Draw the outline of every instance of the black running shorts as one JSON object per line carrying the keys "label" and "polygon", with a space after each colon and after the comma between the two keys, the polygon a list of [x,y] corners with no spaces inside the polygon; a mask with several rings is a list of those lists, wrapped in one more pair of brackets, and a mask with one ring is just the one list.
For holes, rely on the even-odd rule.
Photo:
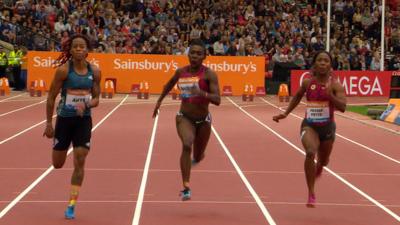
{"label": "black running shorts", "polygon": [[56,121],[53,148],[55,150],[63,151],[67,150],[72,142],[73,147],[81,147],[85,148],[89,150],[90,148],[90,144],[92,124],[92,120],[91,116],[87,116],[81,117],[78,116],[74,117],[62,117],[58,116]]}

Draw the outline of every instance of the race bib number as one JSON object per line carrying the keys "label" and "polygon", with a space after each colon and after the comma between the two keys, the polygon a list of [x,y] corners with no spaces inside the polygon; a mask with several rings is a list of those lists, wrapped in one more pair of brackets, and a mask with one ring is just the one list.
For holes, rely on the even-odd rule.
{"label": "race bib number", "polygon": [[90,101],[91,97],[91,96],[88,91],[84,90],[67,90],[65,105],[68,107],[74,107],[78,104],[76,103],[87,103]]}
{"label": "race bib number", "polygon": [[306,114],[306,118],[309,122],[314,123],[328,122],[330,119],[329,102],[308,102],[307,105]]}
{"label": "race bib number", "polygon": [[194,96],[192,93],[192,89],[195,88],[199,88],[198,81],[199,83],[199,78],[197,77],[188,77],[186,78],[180,78],[178,82],[178,86],[181,91],[181,97],[184,98],[189,98]]}

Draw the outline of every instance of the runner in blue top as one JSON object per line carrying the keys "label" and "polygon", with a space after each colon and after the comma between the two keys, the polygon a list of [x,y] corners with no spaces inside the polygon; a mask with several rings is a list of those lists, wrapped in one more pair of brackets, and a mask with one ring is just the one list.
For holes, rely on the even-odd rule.
{"label": "runner in blue top", "polygon": [[[62,168],[65,162],[68,149],[72,141],[74,160],[74,169],[71,180],[71,186],[70,201],[64,216],[68,219],[74,219],[75,215],[74,211],[80,188],[82,184],[84,176],[84,166],[86,157],[90,148],[91,131],[92,127],[91,108],[98,106],[99,102],[101,73],[98,67],[87,62],[86,59],[90,46],[89,40],[84,36],[78,34],[73,36],[64,44],[62,53],[57,60],[58,66],[48,94],[47,103],[47,124],[44,132],[44,136],[54,139],[52,158],[54,169]],[[52,122],[55,100],[61,90],[61,99],[57,108],[57,117],[54,130]]]}

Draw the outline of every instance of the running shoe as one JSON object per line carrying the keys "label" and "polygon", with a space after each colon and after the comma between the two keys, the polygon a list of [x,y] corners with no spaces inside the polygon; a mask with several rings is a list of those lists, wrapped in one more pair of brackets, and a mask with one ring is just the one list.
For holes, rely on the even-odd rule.
{"label": "running shoe", "polygon": [[182,201],[186,201],[191,199],[191,190],[188,188],[186,188],[180,192],[180,194]]}
{"label": "running shoe", "polygon": [[315,208],[316,200],[316,198],[314,194],[312,194],[308,196],[308,200],[306,206],[310,208]]}
{"label": "running shoe", "polygon": [[199,162],[194,159],[193,158],[191,162],[192,166],[196,166]]}
{"label": "running shoe", "polygon": [[71,206],[68,206],[65,212],[65,218],[68,219],[73,219],[75,218],[74,207],[76,206],[71,205],[73,206],[69,205]]}

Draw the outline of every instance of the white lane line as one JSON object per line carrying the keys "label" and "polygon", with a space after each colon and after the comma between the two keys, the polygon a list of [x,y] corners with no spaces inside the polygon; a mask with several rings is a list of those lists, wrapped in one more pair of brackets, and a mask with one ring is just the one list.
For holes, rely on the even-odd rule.
{"label": "white lane line", "polygon": [[392,129],[376,124],[374,124],[367,121],[369,120],[360,120],[344,114],[340,114],[335,112],[335,115],[346,118],[347,119],[351,120],[364,124],[368,126],[370,126],[381,129],[388,132],[398,135],[400,135],[400,131],[395,131],[397,130]]}
{"label": "white lane line", "polygon": [[[51,166],[32,183],[11,202],[0,212],[0,219],[3,217],[24,197],[38,184],[55,168]],[[115,107],[101,120],[92,128],[92,131],[96,130],[99,126],[115,112],[123,103],[128,97],[128,95],[126,95],[126,97]],[[70,148],[67,153],[68,156],[72,151],[72,148]]]}
{"label": "white lane line", "polygon": [[21,96],[25,94],[23,93],[21,94],[7,98],[0,100],[0,104],[2,102],[5,102],[11,99],[13,99]]}
{"label": "white lane line", "polygon": [[[17,133],[1,141],[0,140],[0,145],[5,143],[25,133],[46,122],[46,120],[44,120],[40,122]],[[52,117],[54,118],[57,116],[55,115]]]}
{"label": "white lane line", "polygon": [[215,129],[212,125],[212,130],[214,134],[219,142],[221,146],[230,160],[236,171],[249,191],[252,196],[255,200],[258,206],[262,212],[264,216],[270,225],[276,225],[276,224],[271,215],[268,211],[260,198],[240,168],[231,154],[229,150],[224,143]]}
{"label": "white lane line", "polygon": [[132,225],[138,225],[139,223],[142,208],[145,190],[149,171],[152,154],[154,146],[155,137],[158,123],[159,114],[158,114],[155,119],[152,132],[149,146],[145,164],[142,178],[139,191],[138,197],[135,208],[134,215],[132,221]]}
{"label": "white lane line", "polygon": [[[337,136],[354,144],[358,146],[368,150],[385,158],[389,160],[398,164],[400,164],[400,161],[384,154],[378,151],[360,143],[350,139],[338,133],[336,133]],[[260,98],[261,100],[274,107],[280,110],[280,111],[284,111],[284,110],[266,100],[262,98]],[[303,118],[293,113],[290,113],[292,116],[302,120]]]}
{"label": "white lane line", "polygon": [[[332,175],[341,181],[349,187],[377,206],[383,210],[388,214],[400,222],[400,217],[392,211],[364,192],[336,173],[327,167],[323,168],[330,173]],[[228,97],[227,97],[230,102],[234,105],[240,110],[259,124],[274,134],[289,145],[304,155],[306,153],[294,144],[282,136],[277,132],[256,118],[238,105]]]}
{"label": "white lane line", "polygon": [[45,102],[47,100],[42,100],[44,101],[41,101],[37,103],[32,104],[27,106],[16,109],[2,114],[0,114],[0,117],[2,117],[9,114],[19,111],[23,110],[27,108],[33,107],[33,106],[41,104]]}

